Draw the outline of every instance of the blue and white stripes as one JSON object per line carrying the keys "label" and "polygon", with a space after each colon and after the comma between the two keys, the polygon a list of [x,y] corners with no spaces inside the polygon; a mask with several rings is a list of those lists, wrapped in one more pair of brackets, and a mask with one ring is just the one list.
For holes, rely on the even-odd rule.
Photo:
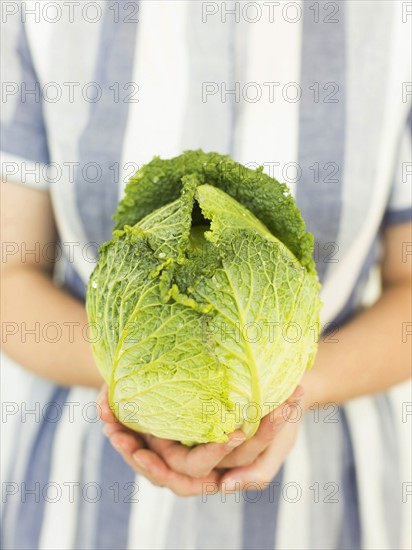
{"label": "blue and white stripes", "polygon": [[[6,177],[14,163],[18,169],[10,179],[22,181],[22,162],[29,168],[55,162],[62,168],[62,177],[53,182],[28,174],[25,183],[50,190],[61,241],[75,244],[73,258],[66,261],[65,286],[81,300],[94,263],[81,252],[90,240],[100,244],[111,236],[111,216],[132,172],[156,154],[167,158],[189,148],[215,149],[253,167],[262,163],[270,174],[288,183],[317,242],[316,258],[323,285],[323,322],[345,323],[365,303],[372,274],[378,263],[383,226],[411,220],[411,101],[401,84],[411,82],[409,26],[403,22],[401,1],[320,2],[317,16],[312,3],[297,2],[302,15],[293,22],[279,15],[272,20],[265,16],[253,23],[242,17],[222,16],[223,5],[236,10],[236,3],[209,2],[216,14],[203,18],[204,2],[140,2],[137,22],[115,22],[111,2],[98,2],[103,15],[99,22],[56,22],[10,19],[3,31],[4,80],[32,86],[56,82],[98,83],[103,93],[100,101],[22,101],[20,93],[11,94],[2,108],[2,174]],[[57,403],[65,410],[59,422],[20,423],[16,431],[13,466],[5,481],[20,488],[15,495],[8,495],[4,506],[2,538],[4,549],[213,549],[381,549],[406,548],[409,534],[401,485],[408,477],[399,445],[406,440],[399,401],[411,399],[400,388],[381,396],[358,399],[339,409],[312,410],[304,420],[295,448],[268,490],[256,495],[251,489],[242,499],[235,495],[182,498],[133,474],[104,438],[100,425],[77,413],[73,419],[64,403],[77,402],[80,410],[94,400],[96,392],[79,388],[60,388],[38,378],[29,389],[28,403]],[[22,482],[27,486],[55,484],[65,490],[59,500],[22,498]],[[102,169],[99,179],[82,170],[88,162]],[[261,91],[262,97],[256,102],[244,90]],[[298,99],[286,94],[284,89],[302,91]],[[332,4],[335,22],[324,21]],[[68,163],[76,166],[72,178]]]}

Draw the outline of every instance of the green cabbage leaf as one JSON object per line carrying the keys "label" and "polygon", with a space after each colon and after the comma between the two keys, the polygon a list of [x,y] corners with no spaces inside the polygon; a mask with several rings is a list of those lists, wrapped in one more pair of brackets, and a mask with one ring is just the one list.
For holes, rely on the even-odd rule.
{"label": "green cabbage leaf", "polygon": [[115,216],[116,225],[112,239],[101,247],[99,260],[88,284],[86,308],[93,331],[93,351],[96,362],[109,388],[109,401],[117,417],[130,428],[188,444],[226,441],[229,433],[240,427],[249,438],[255,433],[262,417],[291,394],[307,368],[312,365],[317,349],[316,336],[320,309],[319,284],[312,256],[313,241],[286,186],[258,170],[247,169],[226,156],[198,151],[188,151],[173,159],[165,160],[156,157],[131,179]]}

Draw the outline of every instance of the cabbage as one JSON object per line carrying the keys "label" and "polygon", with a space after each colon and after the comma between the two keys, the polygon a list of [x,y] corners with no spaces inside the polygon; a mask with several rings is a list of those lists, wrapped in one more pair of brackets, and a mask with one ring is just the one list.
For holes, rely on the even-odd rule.
{"label": "cabbage", "polygon": [[88,284],[86,308],[94,334],[93,352],[98,367],[109,387],[109,402],[118,419],[132,429],[189,444],[227,441],[227,435],[239,427],[249,438],[255,433],[262,417],[291,394],[307,368],[313,363],[317,346],[315,337],[320,307],[319,284],[312,256],[313,241],[286,186],[267,176],[261,169],[251,170],[220,154],[189,151],[174,159],[164,160],[157,157],[139,170],[127,185],[125,195],[114,217],[116,223],[112,239],[101,247],[99,260]]}

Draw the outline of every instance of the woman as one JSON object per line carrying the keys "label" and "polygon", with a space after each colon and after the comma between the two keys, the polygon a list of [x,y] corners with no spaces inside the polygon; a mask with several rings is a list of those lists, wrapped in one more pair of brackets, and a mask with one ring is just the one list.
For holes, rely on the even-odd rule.
{"label": "woman", "polygon": [[[11,471],[7,477],[3,535],[5,548],[398,548],[405,544],[405,505],[401,495],[400,455],[394,425],[400,408],[388,389],[408,378],[410,234],[410,128],[408,29],[401,3],[381,2],[276,3],[152,2],[106,2],[83,9],[59,4],[59,10],[29,15],[24,4],[8,11],[4,52],[6,67],[3,131],[3,278],[4,352],[35,375],[26,378],[27,395],[18,417]],[[239,431],[231,435],[229,444],[200,446],[190,451],[179,445],[150,438],[144,440],[113,422],[103,390],[100,400],[107,438],[89,408],[103,383],[91,355],[84,304],[85,288],[95,260],[97,246],[110,238],[113,213],[128,177],[156,154],[168,158],[195,147],[225,153],[250,166],[264,165],[267,172],[288,184],[316,241],[315,254],[324,303],[322,326],[333,322],[334,334],[321,338],[316,362],[292,397],[306,414],[298,421],[275,423],[266,418],[255,438],[245,443]],[[371,306],[371,289],[380,278],[383,290]],[[209,484],[218,483],[223,492],[208,491]]]}

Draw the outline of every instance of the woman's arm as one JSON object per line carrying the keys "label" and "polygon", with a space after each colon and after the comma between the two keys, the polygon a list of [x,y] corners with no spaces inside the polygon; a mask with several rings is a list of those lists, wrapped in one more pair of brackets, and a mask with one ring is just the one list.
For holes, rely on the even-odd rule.
{"label": "woman's arm", "polygon": [[49,243],[56,243],[56,231],[49,194],[45,191],[38,190],[14,183],[1,182],[1,230],[2,252],[1,270],[2,348],[15,361],[37,374],[62,385],[80,385],[98,387],[102,384],[102,379],[94,363],[89,342],[83,338],[82,331],[87,322],[84,305],[62,289],[57,288],[52,281],[53,260],[48,260],[54,247]]}
{"label": "woman's arm", "polygon": [[412,232],[412,223],[387,228],[384,238],[384,254],[382,266],[382,295],[374,305],[360,314],[341,329],[334,337],[338,342],[321,342],[313,369],[304,376],[302,383],[306,393],[301,406],[308,408],[315,403],[325,404],[331,402],[338,404],[363,395],[378,393],[411,377],[411,352],[412,330],[411,318],[412,304],[411,274],[412,256],[411,252]]}

